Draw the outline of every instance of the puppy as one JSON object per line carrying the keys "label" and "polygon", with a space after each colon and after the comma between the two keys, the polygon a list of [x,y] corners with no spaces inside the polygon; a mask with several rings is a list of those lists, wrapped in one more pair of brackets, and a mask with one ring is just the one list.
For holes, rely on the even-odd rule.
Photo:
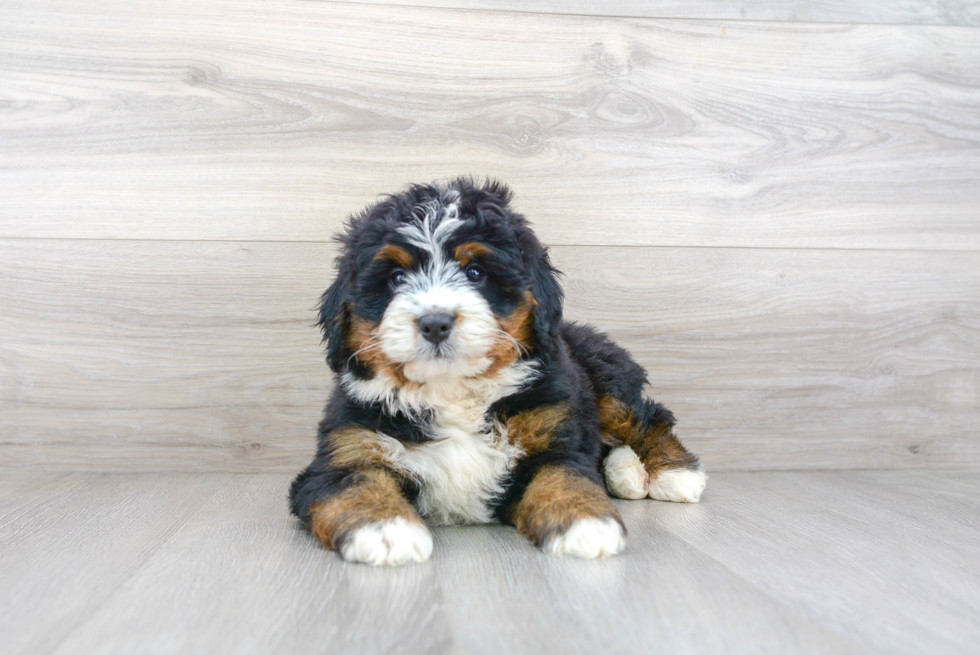
{"label": "puppy", "polygon": [[609,556],[624,550],[624,524],[609,496],[697,503],[707,481],[697,459],[673,435],[674,416],[665,407],[641,396],[647,373],[624,350],[591,327],[562,321],[562,292],[549,257],[523,216],[511,209],[511,193],[493,180],[479,186],[462,177],[447,184],[417,185],[385,199],[350,220],[341,236],[336,279],[321,298],[319,320],[336,384],[319,427],[316,457],[291,485],[291,510],[315,537],[350,561],[387,566],[427,560],[434,548],[427,524],[485,523],[498,520],[511,525],[547,553],[586,558]]}

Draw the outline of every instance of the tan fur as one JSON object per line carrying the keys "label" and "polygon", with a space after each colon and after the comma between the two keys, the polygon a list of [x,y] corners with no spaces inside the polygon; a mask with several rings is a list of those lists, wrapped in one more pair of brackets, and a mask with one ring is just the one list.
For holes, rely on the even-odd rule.
{"label": "tan fur", "polygon": [[[491,378],[518,359],[520,355],[520,348],[530,351],[533,322],[533,311],[538,304],[529,289],[521,302],[511,314],[497,317],[498,325],[500,329],[518,342],[519,347],[509,340],[501,337],[488,354],[492,362],[491,366],[478,377]],[[493,254],[492,248],[478,242],[468,242],[457,247],[453,256],[460,264],[461,268],[465,268],[476,259]]]}
{"label": "tan fur", "polygon": [[329,548],[339,549],[344,541],[354,530],[367,524],[394,519],[399,517],[420,525],[424,525],[417,512],[403,495],[398,480],[391,472],[380,469],[369,469],[362,472],[358,481],[343,491],[312,506],[310,512],[311,533]]}
{"label": "tan fur", "polygon": [[673,433],[671,425],[664,423],[659,423],[652,426],[642,426],[628,406],[612,396],[605,396],[599,399],[600,422],[604,442],[613,446],[625,444],[630,446],[644,464],[647,472],[653,480],[664,470],[683,468],[694,468],[697,464],[697,457],[687,451]]}
{"label": "tan fur", "polygon": [[377,325],[356,316],[351,316],[348,338],[348,345],[354,351],[356,358],[366,366],[374,374],[385,374],[395,381],[401,387],[418,384],[408,380],[403,374],[403,365],[390,360],[377,345]]}
{"label": "tan fur", "polygon": [[590,518],[613,518],[622,525],[622,519],[603,487],[585,477],[559,465],[547,465],[538,471],[528,486],[513,513],[512,519],[518,531],[539,546],[564,533],[579,519]]}
{"label": "tan fur", "polygon": [[485,245],[477,242],[468,242],[457,247],[454,253],[454,259],[460,263],[461,268],[465,268],[469,266],[472,261],[482,256],[486,256],[492,254],[492,249]]}
{"label": "tan fur", "polygon": [[398,246],[389,244],[381,248],[375,256],[374,260],[387,259],[395,263],[400,267],[406,270],[410,270],[414,267],[415,263],[414,259],[410,253],[404,249]]}
{"label": "tan fur", "polygon": [[327,446],[331,464],[340,467],[365,468],[388,465],[388,460],[385,451],[378,442],[377,434],[373,431],[357,427],[349,427],[331,432],[327,438]]}
{"label": "tan fur", "polygon": [[541,453],[548,449],[552,443],[554,433],[568,418],[570,411],[569,407],[566,403],[540,407],[513,416],[506,421],[508,441],[522,449],[529,456]]}
{"label": "tan fur", "polygon": [[533,324],[533,311],[537,303],[530,291],[527,291],[523,300],[510,315],[497,317],[498,325],[502,331],[517,341],[519,349],[511,340],[500,337],[488,354],[492,362],[490,367],[478,377],[484,378],[493,378],[502,370],[516,361],[521,356],[520,348],[530,351],[531,347]]}
{"label": "tan fur", "polygon": [[599,398],[598,405],[600,417],[600,423],[603,434],[603,439],[610,445],[630,444],[632,448],[634,442],[638,441],[640,437],[640,431],[631,411],[625,404],[613,397],[607,395]]}

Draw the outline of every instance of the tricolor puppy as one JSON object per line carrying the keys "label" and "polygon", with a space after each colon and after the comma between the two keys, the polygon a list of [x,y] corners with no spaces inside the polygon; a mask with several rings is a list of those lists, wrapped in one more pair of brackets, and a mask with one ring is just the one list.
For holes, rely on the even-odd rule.
{"label": "tricolor puppy", "polygon": [[322,297],[319,321],[337,383],[319,427],[317,455],[290,487],[291,509],[316,538],[348,560],[378,565],[426,561],[434,547],[427,524],[485,523],[498,520],[512,525],[536,545],[552,554],[589,558],[618,554],[624,547],[624,524],[609,496],[697,503],[707,481],[698,461],[674,436],[672,412],[641,395],[647,374],[626,351],[590,327],[562,321],[562,292],[548,255],[522,216],[511,209],[509,190],[494,181],[479,186],[463,178],[444,185],[418,185],[383,200],[350,220],[343,235],[336,279]]}

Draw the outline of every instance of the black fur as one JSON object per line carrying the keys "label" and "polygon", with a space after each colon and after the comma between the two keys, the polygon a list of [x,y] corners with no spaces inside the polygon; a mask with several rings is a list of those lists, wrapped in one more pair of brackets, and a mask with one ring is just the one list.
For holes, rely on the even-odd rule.
{"label": "black fur", "polygon": [[[562,322],[563,293],[548,254],[521,215],[510,209],[511,193],[497,181],[478,185],[463,177],[447,185],[458,195],[459,214],[466,226],[454,234],[447,247],[473,241],[489,245],[497,255],[493,261],[481,262],[487,269],[487,282],[480,290],[495,313],[505,316],[515,309],[528,290],[534,297],[533,338],[524,358],[538,360],[541,374],[528,388],[497,401],[488,411],[498,421],[543,406],[565,402],[572,412],[546,452],[517,461],[502,496],[494,501],[493,512],[506,523],[533,474],[545,464],[558,462],[601,485],[600,460],[602,450],[597,402],[599,397],[612,396],[626,405],[643,423],[674,423],[674,417],[666,408],[641,396],[647,374],[627,352],[591,327]],[[396,244],[423,260],[427,254],[400,238],[396,228],[411,220],[426,203],[440,202],[447,187],[416,185],[401,194],[389,196],[350,220],[339,240],[344,249],[337,261],[337,277],[321,299],[319,321],[327,347],[327,360],[337,380],[318,432],[319,450],[312,464],[294,480],[290,493],[292,512],[306,523],[311,505],[347,487],[358,472],[332,465],[325,443],[330,432],[352,424],[383,433],[407,444],[428,441],[426,415],[389,415],[381,404],[361,402],[349,395],[340,381],[342,373],[365,379],[373,375],[353,354],[346,338],[353,316],[377,323],[391,297],[391,265],[377,262],[375,255],[384,244]],[[406,479],[403,490],[410,499],[419,491]]]}

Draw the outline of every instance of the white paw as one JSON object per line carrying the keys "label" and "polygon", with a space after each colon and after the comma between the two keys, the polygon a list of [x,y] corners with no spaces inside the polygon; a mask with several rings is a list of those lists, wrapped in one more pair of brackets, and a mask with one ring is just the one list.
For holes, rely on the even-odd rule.
{"label": "white paw", "polygon": [[661,472],[656,479],[649,481],[648,495],[652,499],[675,502],[697,503],[706,485],[707,476],[702,470],[676,469]]}
{"label": "white paw", "polygon": [[398,565],[415,562],[424,562],[430,557],[433,546],[431,534],[426,527],[399,517],[391,520],[366,525],[357,529],[342,543],[341,554],[346,561],[361,562],[377,566],[384,565]]}
{"label": "white paw", "polygon": [[606,483],[610,493],[616,497],[628,499],[639,499],[647,496],[648,475],[642,463],[630,446],[625,445],[613,449],[606,458],[604,462],[604,472]]}
{"label": "white paw", "polygon": [[619,523],[611,518],[600,519],[596,518],[585,518],[577,521],[562,535],[553,540],[546,546],[546,550],[552,554],[562,556],[568,556],[589,559],[603,557],[620,553],[625,548],[624,533]]}

